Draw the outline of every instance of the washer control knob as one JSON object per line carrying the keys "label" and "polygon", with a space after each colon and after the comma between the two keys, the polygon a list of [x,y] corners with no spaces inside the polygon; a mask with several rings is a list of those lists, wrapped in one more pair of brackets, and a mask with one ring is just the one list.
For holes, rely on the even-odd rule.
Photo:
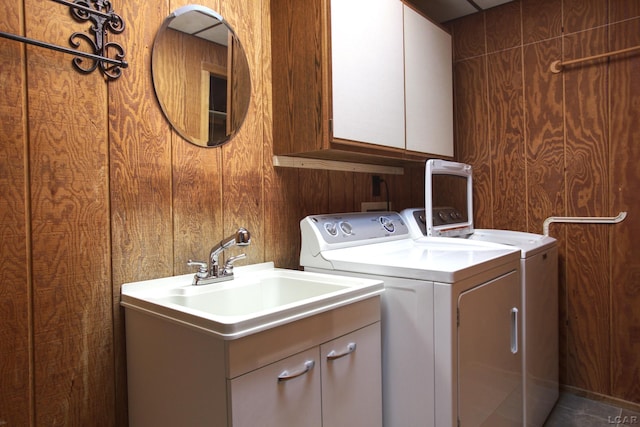
{"label": "washer control knob", "polygon": [[390,218],[384,216],[380,216],[379,220],[383,228],[387,231],[391,233],[395,232],[395,226],[393,222]]}
{"label": "washer control knob", "polygon": [[352,225],[348,222],[345,221],[340,223],[340,227],[343,233],[348,236],[349,235],[351,235],[353,231]]}
{"label": "washer control knob", "polygon": [[325,230],[332,236],[337,236],[338,232],[338,230],[336,224],[332,222],[328,222],[324,224],[324,226]]}

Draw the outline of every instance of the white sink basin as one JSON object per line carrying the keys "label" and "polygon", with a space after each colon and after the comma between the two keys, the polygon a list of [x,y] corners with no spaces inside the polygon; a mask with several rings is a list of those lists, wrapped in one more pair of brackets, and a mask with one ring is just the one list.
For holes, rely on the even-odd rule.
{"label": "white sink basin", "polygon": [[121,288],[121,305],[128,309],[138,310],[211,333],[224,339],[234,339],[378,295],[384,291],[383,282],[374,280],[275,268],[272,262],[255,265],[236,267],[234,280],[206,285],[192,286],[193,274],[151,280],[126,284]]}

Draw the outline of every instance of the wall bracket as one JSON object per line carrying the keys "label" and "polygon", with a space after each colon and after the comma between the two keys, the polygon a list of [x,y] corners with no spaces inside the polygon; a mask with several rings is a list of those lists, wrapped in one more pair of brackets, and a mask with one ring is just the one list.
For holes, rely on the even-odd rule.
{"label": "wall bracket", "polygon": [[[114,80],[120,77],[123,68],[128,68],[128,63],[124,60],[125,54],[124,49],[120,44],[113,42],[107,42],[107,33],[120,34],[126,29],[123,19],[113,11],[110,0],[51,0],[53,1],[68,6],[72,17],[79,22],[90,21],[94,24],[89,28],[94,38],[83,32],[75,32],[69,37],[69,42],[73,48],[69,48],[48,43],[33,39],[4,32],[0,32],[0,37],[6,38],[74,55],[72,62],[76,70],[84,74],[88,74],[99,68],[107,80]],[[92,52],[77,50],[83,42],[89,45]],[[108,57],[111,52],[115,52],[115,58]],[[85,63],[84,58],[92,60]]]}

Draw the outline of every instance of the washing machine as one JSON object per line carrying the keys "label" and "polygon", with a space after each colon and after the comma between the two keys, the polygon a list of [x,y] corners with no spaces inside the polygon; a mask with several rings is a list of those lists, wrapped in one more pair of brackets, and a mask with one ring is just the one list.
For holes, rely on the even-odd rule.
{"label": "washing machine", "polygon": [[520,251],[523,341],[523,426],[542,427],[559,396],[558,327],[558,252],[556,239],[548,236],[517,231],[490,229],[475,229],[473,225],[472,170],[470,165],[440,160],[429,160],[426,165],[425,184],[425,199],[426,209],[405,209],[401,214],[414,238],[432,235],[455,237],[476,241],[492,242],[512,246]]}
{"label": "washing machine", "polygon": [[385,427],[522,426],[522,380],[520,254],[516,248],[487,242],[436,237],[412,238],[407,224],[398,212],[313,215],[304,218],[300,224],[302,236],[300,262],[305,270],[378,279],[385,283],[385,291],[382,295],[382,342],[383,418]]}

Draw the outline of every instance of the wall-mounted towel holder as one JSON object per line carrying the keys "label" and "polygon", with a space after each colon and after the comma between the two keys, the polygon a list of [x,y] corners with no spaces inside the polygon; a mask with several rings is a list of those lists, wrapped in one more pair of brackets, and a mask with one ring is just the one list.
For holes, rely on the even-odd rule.
{"label": "wall-mounted towel holder", "polygon": [[549,233],[549,227],[551,223],[589,223],[612,224],[618,223],[622,221],[626,218],[627,212],[621,212],[615,217],[550,217],[545,220],[543,224],[543,234],[548,237]]}
{"label": "wall-mounted towel holder", "polygon": [[640,46],[636,46],[634,47],[628,48],[605,53],[572,60],[563,61],[557,60],[552,62],[549,68],[552,73],[560,73],[563,69],[566,66],[578,64],[584,62],[620,55],[627,53],[631,53],[640,52]]}
{"label": "wall-mounted towel holder", "polygon": [[[125,53],[121,45],[114,42],[106,42],[107,31],[117,35],[124,31],[125,25],[121,17],[112,10],[111,2],[107,0],[52,0],[52,1],[69,6],[72,17],[78,22],[90,21],[94,24],[90,28],[94,38],[83,32],[75,32],[70,36],[69,41],[74,48],[68,48],[13,34],[0,32],[0,37],[18,41],[74,55],[76,56],[72,61],[76,70],[84,74],[88,74],[99,68],[107,80],[113,80],[119,78],[123,68],[127,68],[128,64],[124,59]],[[85,52],[75,49],[79,47],[82,41],[89,45],[94,53]],[[110,50],[115,51],[115,58],[110,58],[108,54]],[[91,60],[87,65],[82,58],[87,58]]]}

